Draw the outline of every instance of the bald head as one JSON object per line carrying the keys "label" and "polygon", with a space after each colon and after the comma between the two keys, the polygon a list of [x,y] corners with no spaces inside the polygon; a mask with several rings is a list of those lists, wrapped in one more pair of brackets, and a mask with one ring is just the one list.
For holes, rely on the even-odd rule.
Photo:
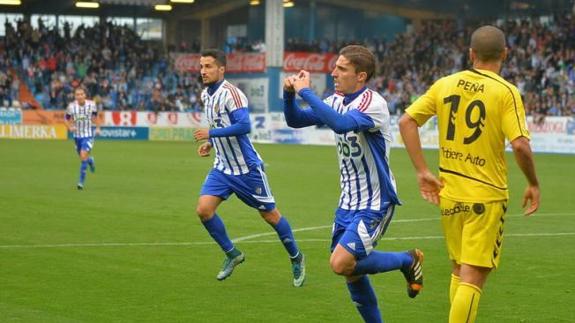
{"label": "bald head", "polygon": [[475,54],[477,59],[483,62],[494,62],[502,60],[502,55],[505,51],[505,35],[501,30],[494,26],[486,25],[477,29],[472,33],[471,40],[471,48]]}

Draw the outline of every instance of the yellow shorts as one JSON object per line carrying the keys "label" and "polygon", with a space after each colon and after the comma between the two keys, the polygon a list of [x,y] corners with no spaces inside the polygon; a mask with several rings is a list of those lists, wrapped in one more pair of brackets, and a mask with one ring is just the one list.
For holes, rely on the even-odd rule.
{"label": "yellow shorts", "polygon": [[463,263],[480,267],[495,268],[498,266],[501,253],[501,249],[503,238],[504,215],[507,208],[507,201],[500,201],[483,203],[459,202],[453,201],[445,198],[441,198],[440,205],[444,235],[446,240],[449,257],[454,261],[459,264]]}

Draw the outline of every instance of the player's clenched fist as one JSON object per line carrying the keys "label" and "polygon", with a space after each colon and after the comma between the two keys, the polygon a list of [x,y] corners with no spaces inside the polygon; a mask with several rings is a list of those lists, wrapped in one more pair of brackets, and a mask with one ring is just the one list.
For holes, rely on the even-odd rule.
{"label": "player's clenched fist", "polygon": [[284,79],[284,83],[283,87],[284,91],[289,92],[295,92],[293,85],[294,75],[292,75],[285,78]]}
{"label": "player's clenched fist", "polygon": [[296,92],[299,92],[301,89],[306,88],[310,88],[311,86],[310,73],[304,70],[302,70],[296,75],[298,76],[293,77],[293,87]]}
{"label": "player's clenched fist", "polygon": [[210,155],[210,153],[212,146],[210,142],[205,142],[199,146],[197,151],[199,156],[202,157],[206,157]]}

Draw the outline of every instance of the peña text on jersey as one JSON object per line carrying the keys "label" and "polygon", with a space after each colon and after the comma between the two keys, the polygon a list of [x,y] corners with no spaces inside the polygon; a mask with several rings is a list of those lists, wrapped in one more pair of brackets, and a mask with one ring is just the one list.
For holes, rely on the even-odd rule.
{"label": "pe\u00f1a text on jersey", "polygon": [[462,88],[467,91],[484,93],[484,84],[478,83],[474,83],[461,79],[459,81],[458,79],[457,87]]}

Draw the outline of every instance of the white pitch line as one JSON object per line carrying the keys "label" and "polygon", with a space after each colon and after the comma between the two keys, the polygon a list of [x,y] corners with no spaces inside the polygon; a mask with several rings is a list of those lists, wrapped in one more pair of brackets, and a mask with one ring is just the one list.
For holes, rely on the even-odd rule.
{"label": "white pitch line", "polygon": [[[240,237],[231,240],[235,243],[256,238],[274,235],[278,234],[274,231],[269,232],[261,233]],[[404,223],[415,222],[438,221],[442,218],[439,217],[435,217],[431,218],[427,218],[407,219],[392,219],[392,223]],[[332,228],[332,225],[326,225],[322,226],[310,227],[305,228],[295,229],[291,230],[294,232],[309,231],[321,229]],[[575,215],[574,213],[543,213],[541,214],[535,214],[541,216],[548,216],[571,215]],[[510,214],[506,217],[524,217],[524,214]]]}
{"label": "white pitch line", "polygon": [[[126,247],[149,246],[182,246],[205,245],[216,244],[212,241],[205,241],[201,242],[166,242],[116,243],[76,243],[54,244],[24,245],[0,245],[0,249],[23,249],[46,248],[71,248],[94,247]],[[252,243],[266,243],[277,242],[277,240],[249,240],[252,239],[276,234],[275,230],[274,232],[270,232],[255,234],[232,239],[233,242]],[[575,235],[575,233],[534,233],[532,234],[507,234],[504,236],[523,236],[527,237],[536,236],[566,236]],[[442,236],[424,236],[420,237],[408,237],[386,238],[380,240],[409,240],[442,239]],[[429,221],[438,221],[441,217],[435,217],[431,218],[405,219],[391,220],[395,223],[424,222]],[[310,231],[315,230],[331,228],[332,225],[319,226],[302,228],[291,230],[295,232]],[[552,216],[575,215],[575,213],[541,213],[537,216]],[[297,242],[322,242],[331,241],[331,239],[298,239]],[[517,217],[522,216],[522,214],[511,214],[507,216]]]}
{"label": "white pitch line", "polygon": [[[256,234],[240,237],[231,240],[235,243],[255,238],[272,235],[276,235],[277,234],[274,230],[273,232],[269,232]],[[292,232],[296,232],[309,231],[321,229],[331,228],[333,226],[329,225],[323,225],[325,226],[307,227],[308,228],[293,229]]]}
{"label": "white pitch line", "polygon": [[[127,247],[150,246],[183,246],[206,245],[210,245],[215,244],[215,242],[206,241],[202,242],[176,242],[124,243],[97,243],[75,244],[56,244],[34,245],[0,245],[0,249],[29,249],[52,248],[71,248],[94,247]],[[561,233],[535,233],[513,234],[506,234],[505,237],[550,237],[571,236],[575,236],[575,232],[563,232]],[[411,236],[407,237],[394,237],[382,238],[383,241],[412,240],[432,240],[443,239],[443,236]],[[278,243],[277,239],[271,240],[249,240],[241,241],[241,243],[250,243],[254,244],[263,243]],[[330,242],[332,239],[298,239],[297,242]]]}
{"label": "white pitch line", "polygon": [[[232,239],[233,243],[247,240],[260,237],[278,234],[274,231],[272,232],[260,233]],[[391,220],[395,223],[419,222],[430,221],[436,221],[436,218],[423,218],[419,219],[405,219]],[[307,227],[308,228],[293,229],[292,232],[312,231],[313,230],[332,228],[332,225],[323,225],[325,226]]]}
{"label": "white pitch line", "polygon": [[77,243],[55,244],[26,245],[0,245],[0,249],[23,248],[21,249],[30,248],[63,248],[86,247],[122,247],[145,246],[179,246],[202,245],[208,245],[216,243],[208,240],[204,242],[153,242],[131,243],[120,243],[122,242],[114,243]]}
{"label": "white pitch line", "polygon": [[[547,237],[570,236],[574,236],[575,232],[564,232],[562,233],[536,233],[514,234],[505,234],[504,237]],[[393,237],[383,238],[379,241],[387,241],[410,240],[433,240],[444,239],[444,236],[411,236],[407,237]],[[331,242],[331,239],[298,239],[297,242]],[[252,241],[244,241],[241,243],[277,243],[279,240],[254,240]]]}
{"label": "white pitch line", "polygon": [[[269,236],[277,234],[275,231],[270,232],[258,233],[233,239],[232,238],[232,242],[238,242],[261,237]],[[417,222],[432,221],[437,221],[437,218],[426,218],[422,219],[407,219],[391,220],[395,223]],[[294,232],[309,231],[321,229],[331,229],[332,225],[320,225],[322,226],[296,229],[291,230]]]}

